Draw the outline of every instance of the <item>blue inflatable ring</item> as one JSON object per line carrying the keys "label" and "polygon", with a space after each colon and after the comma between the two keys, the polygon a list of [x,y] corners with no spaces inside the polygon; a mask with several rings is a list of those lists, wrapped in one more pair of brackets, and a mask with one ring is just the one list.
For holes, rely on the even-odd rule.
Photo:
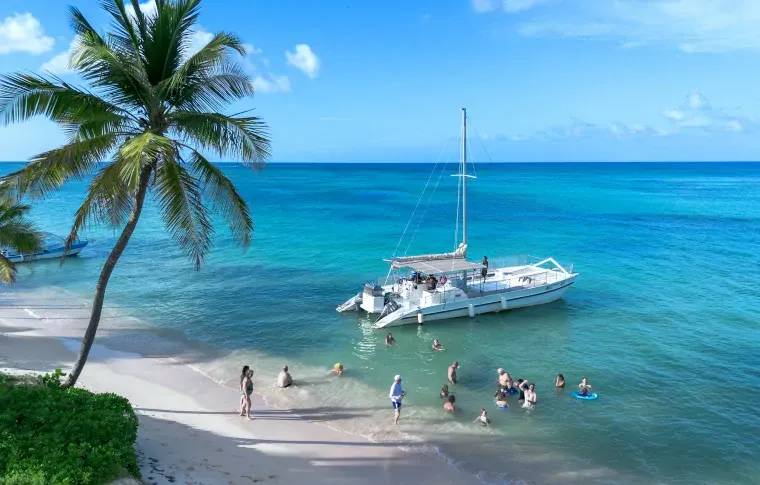
{"label": "blue inflatable ring", "polygon": [[598,394],[596,393],[591,393],[587,395],[581,395],[579,391],[575,391],[571,394],[576,398],[584,400],[594,400],[598,398]]}

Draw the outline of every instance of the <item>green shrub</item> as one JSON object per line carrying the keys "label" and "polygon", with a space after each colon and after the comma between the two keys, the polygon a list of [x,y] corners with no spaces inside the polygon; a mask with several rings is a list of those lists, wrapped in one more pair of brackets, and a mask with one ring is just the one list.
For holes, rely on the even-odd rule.
{"label": "green shrub", "polygon": [[39,484],[98,485],[115,479],[125,467],[132,475],[140,476],[133,444],[137,437],[138,420],[128,400],[113,394],[94,394],[81,389],[62,389],[52,381],[59,382],[62,375],[58,372],[40,382],[41,386],[14,385],[0,376],[0,485],[35,485]]}

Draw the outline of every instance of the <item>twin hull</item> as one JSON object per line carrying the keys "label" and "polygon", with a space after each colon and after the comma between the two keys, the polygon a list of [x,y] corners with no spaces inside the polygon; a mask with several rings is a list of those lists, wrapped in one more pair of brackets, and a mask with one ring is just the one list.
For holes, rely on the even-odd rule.
{"label": "twin hull", "polygon": [[561,298],[569,287],[574,283],[575,274],[561,281],[542,286],[492,294],[420,308],[415,306],[403,307],[379,319],[373,326],[377,328],[381,328],[411,324],[420,324],[431,321],[463,317],[473,317],[478,314],[497,312],[512,309],[549,303]]}

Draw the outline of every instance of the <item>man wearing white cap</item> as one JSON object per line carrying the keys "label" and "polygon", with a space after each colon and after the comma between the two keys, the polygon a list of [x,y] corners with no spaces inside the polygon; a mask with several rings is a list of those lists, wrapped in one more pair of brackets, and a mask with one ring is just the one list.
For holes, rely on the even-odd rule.
{"label": "man wearing white cap", "polygon": [[391,400],[394,411],[394,424],[397,426],[400,415],[400,411],[402,403],[402,400],[406,393],[402,389],[401,382],[404,378],[400,375],[396,375],[394,378],[394,382],[391,386],[389,396]]}
{"label": "man wearing white cap", "polygon": [[512,387],[512,379],[509,373],[506,372],[503,368],[499,368],[497,372],[498,372],[498,380],[500,387],[505,388]]}

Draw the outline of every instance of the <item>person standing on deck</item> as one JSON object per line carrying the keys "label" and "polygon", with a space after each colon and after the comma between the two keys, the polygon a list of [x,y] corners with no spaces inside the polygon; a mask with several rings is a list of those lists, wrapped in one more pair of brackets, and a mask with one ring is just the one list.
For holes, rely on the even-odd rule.
{"label": "person standing on deck", "polygon": [[483,267],[481,271],[482,276],[483,280],[485,280],[488,272],[488,267],[489,265],[487,256],[484,256],[482,263]]}

